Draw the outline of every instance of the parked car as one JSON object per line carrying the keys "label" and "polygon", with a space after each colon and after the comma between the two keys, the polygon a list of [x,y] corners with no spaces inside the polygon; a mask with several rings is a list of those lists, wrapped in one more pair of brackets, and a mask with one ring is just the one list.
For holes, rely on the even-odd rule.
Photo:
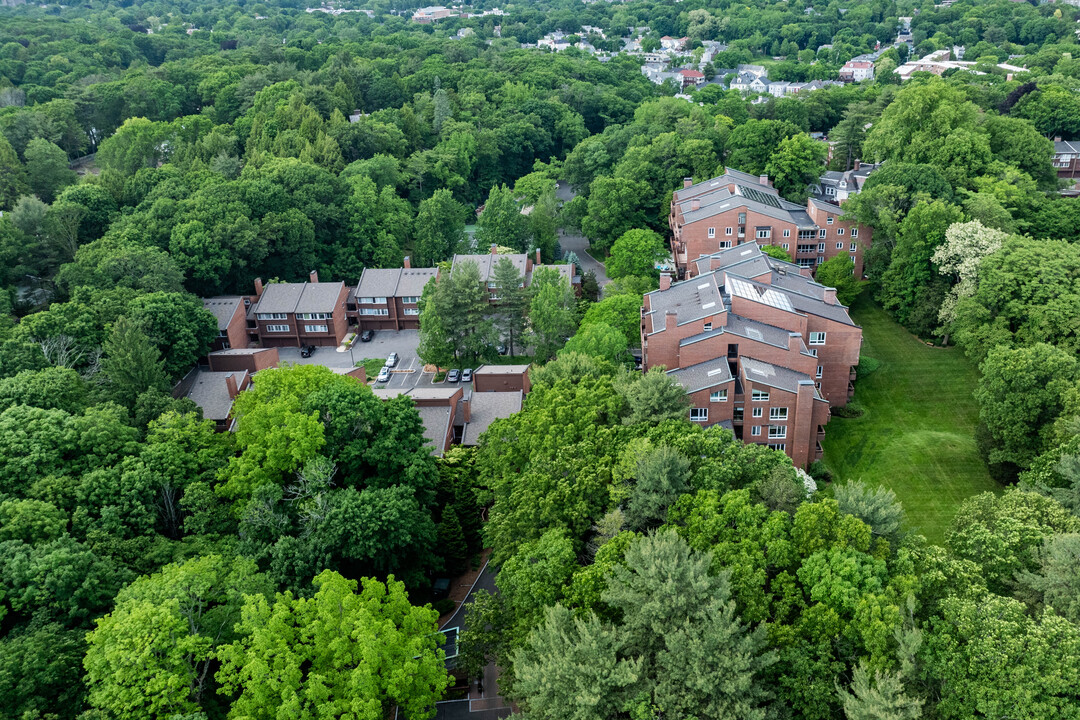
{"label": "parked car", "polygon": [[386,367],[393,368],[398,364],[399,360],[399,356],[397,352],[392,352],[388,357],[385,363]]}
{"label": "parked car", "polygon": [[384,366],[379,373],[376,381],[380,383],[384,383],[389,381],[391,375],[389,366]]}
{"label": "parked car", "polygon": [[504,344],[499,344],[496,348],[498,355],[506,355],[508,350],[507,346]]}
{"label": "parked car", "polygon": [[462,371],[461,380],[463,382],[472,382],[473,370],[471,369],[465,369]]}
{"label": "parked car", "polygon": [[446,378],[446,382],[451,383],[457,383],[460,379],[460,370],[456,369],[451,369],[447,374]]}
{"label": "parked car", "polygon": [[373,339],[374,335],[374,331],[369,329],[370,330],[365,330],[360,334],[360,338],[361,342],[369,342]]}
{"label": "parked car", "polygon": [[316,351],[316,346],[312,345],[308,345],[304,346],[301,346],[301,357],[308,358],[312,356]]}

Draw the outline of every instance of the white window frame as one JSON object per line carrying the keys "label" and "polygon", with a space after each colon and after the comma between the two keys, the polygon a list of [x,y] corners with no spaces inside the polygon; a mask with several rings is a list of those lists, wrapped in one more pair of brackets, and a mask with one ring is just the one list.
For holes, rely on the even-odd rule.
{"label": "white window frame", "polygon": [[257,319],[265,321],[272,320],[283,320],[288,319],[288,313],[257,313]]}
{"label": "white window frame", "polygon": [[788,238],[792,235],[790,229],[784,229],[783,232],[783,237]]}
{"label": "white window frame", "polygon": [[710,392],[710,402],[726,402],[728,398],[728,393],[726,388]]}
{"label": "white window frame", "polygon": [[723,240],[719,242],[719,249],[727,249],[731,248],[731,241],[729,240]]}
{"label": "white window frame", "polygon": [[328,325],[304,325],[304,333],[325,333],[329,332]]}
{"label": "white window frame", "polygon": [[759,418],[763,417],[763,407],[753,407],[752,410],[752,418]]}
{"label": "white window frame", "polygon": [[789,243],[784,243],[783,242],[782,247],[785,251],[789,250]]}
{"label": "white window frame", "polygon": [[695,422],[708,422],[708,408],[690,408],[690,421]]}
{"label": "white window frame", "polygon": [[841,241],[836,243],[836,249],[839,250],[843,250],[845,244]]}
{"label": "white window frame", "polygon": [[754,389],[752,390],[751,399],[752,402],[768,402],[770,395],[769,391],[766,391]]}
{"label": "white window frame", "polygon": [[820,380],[823,376],[823,366],[819,365],[816,368],[816,375],[815,377]]}
{"label": "white window frame", "polygon": [[387,308],[361,308],[358,314],[365,316],[388,316],[389,313]]}
{"label": "white window frame", "polygon": [[786,421],[788,418],[788,407],[771,407],[769,417],[770,421],[778,420],[781,421]]}
{"label": "white window frame", "polygon": [[728,236],[732,236],[733,234],[733,228],[731,227],[726,227],[725,230],[725,235]]}
{"label": "white window frame", "polygon": [[832,225],[834,221],[834,219],[832,216],[828,216],[827,219],[827,225]]}
{"label": "white window frame", "polygon": [[852,226],[850,235],[853,239],[854,238],[858,237],[858,229],[857,227],[853,227]]}
{"label": "white window frame", "polygon": [[851,242],[849,248],[850,252],[857,252],[857,243],[855,242]]}
{"label": "white window frame", "polygon": [[751,427],[751,436],[757,437],[761,435],[761,427],[756,425]]}
{"label": "white window frame", "polygon": [[709,227],[707,233],[707,237],[711,239],[716,237],[715,236],[715,227]]}
{"label": "white window frame", "polygon": [[845,228],[843,227],[838,227],[837,230],[837,234],[841,236],[845,235]]}
{"label": "white window frame", "polygon": [[703,330],[707,332],[712,330],[713,329],[712,324],[712,322],[705,322],[703,326]]}
{"label": "white window frame", "polygon": [[767,229],[757,229],[755,235],[756,239],[770,239],[771,235],[771,230]]}
{"label": "white window frame", "polygon": [[771,439],[786,439],[786,425],[770,425],[768,437]]}
{"label": "white window frame", "polygon": [[275,324],[271,325],[266,325],[266,332],[279,333],[283,333],[290,332],[290,325],[282,325]]}
{"label": "white window frame", "polygon": [[818,234],[819,238],[826,238],[827,236],[827,230],[824,228],[820,228]]}
{"label": "white window frame", "polygon": [[420,310],[417,308],[404,308],[404,316],[417,316],[420,314]]}
{"label": "white window frame", "polygon": [[786,453],[786,443],[769,443],[768,445],[769,449],[781,451]]}
{"label": "white window frame", "polygon": [[418,304],[420,297],[418,296],[403,296],[402,299],[403,304]]}
{"label": "white window frame", "polygon": [[818,252],[820,253],[824,253],[825,251],[825,243],[819,243],[818,246]]}
{"label": "white window frame", "polygon": [[808,343],[810,345],[825,345],[827,338],[827,332],[810,332]]}
{"label": "white window frame", "polygon": [[303,313],[299,315],[299,319],[308,320],[328,320],[332,319],[332,313]]}

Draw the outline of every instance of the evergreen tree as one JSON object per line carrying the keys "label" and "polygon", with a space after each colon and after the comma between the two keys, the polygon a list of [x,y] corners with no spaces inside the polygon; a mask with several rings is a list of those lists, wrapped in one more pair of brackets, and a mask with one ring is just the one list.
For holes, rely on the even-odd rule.
{"label": "evergreen tree", "polygon": [[149,390],[167,391],[169,386],[160,352],[137,324],[125,317],[121,317],[114,323],[112,331],[103,348],[102,369],[108,379],[108,390],[112,398],[128,407],[133,407],[139,395]]}
{"label": "evergreen tree", "polygon": [[528,300],[528,293],[523,287],[523,277],[509,258],[503,256],[496,262],[493,274],[499,297],[498,310],[493,319],[495,327],[501,341],[505,342],[509,354],[514,355],[515,339],[520,343],[526,326],[526,312]]}
{"label": "evergreen tree", "polygon": [[468,569],[468,548],[457,513],[453,506],[447,506],[443,511],[441,520],[437,527],[437,544],[445,564],[445,570],[448,574],[456,576]]}

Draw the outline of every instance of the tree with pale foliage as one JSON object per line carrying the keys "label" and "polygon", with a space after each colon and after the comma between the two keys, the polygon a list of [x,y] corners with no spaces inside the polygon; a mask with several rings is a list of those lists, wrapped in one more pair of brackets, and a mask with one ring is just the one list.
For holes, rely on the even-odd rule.
{"label": "tree with pale foliage", "polygon": [[326,570],[314,579],[316,591],[312,598],[295,598],[288,591],[271,599],[261,594],[247,596],[237,628],[242,638],[218,651],[222,666],[216,675],[222,695],[237,695],[229,717],[360,720],[384,720],[395,705],[407,720],[426,720],[434,715],[436,703],[449,683],[435,609],[412,606],[402,583],[389,576],[385,584],[369,577],[358,583]]}
{"label": "tree with pale foliage", "polygon": [[939,314],[940,321],[947,327],[956,319],[956,307],[960,300],[974,295],[977,285],[979,264],[984,258],[998,250],[1009,236],[1005,232],[983,226],[978,220],[965,223],[953,223],[945,233],[945,242],[935,250],[932,260],[941,274],[951,276],[955,283],[943,301]]}

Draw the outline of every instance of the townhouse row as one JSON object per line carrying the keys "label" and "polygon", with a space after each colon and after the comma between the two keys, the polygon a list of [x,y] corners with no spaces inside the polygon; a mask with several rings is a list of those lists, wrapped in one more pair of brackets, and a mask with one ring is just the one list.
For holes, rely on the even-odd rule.
{"label": "townhouse row", "polygon": [[[203,298],[203,304],[217,319],[219,332],[211,350],[257,347],[339,346],[350,331],[415,329],[419,327],[419,304],[425,285],[440,276],[437,268],[413,268],[407,256],[401,268],[363,270],[357,285],[349,287],[343,282],[320,282],[316,272],[311,272],[308,283],[264,283],[259,279],[254,280],[254,294]],[[569,264],[541,265],[540,254],[497,254],[493,245],[489,254],[454,255],[450,274],[467,263],[474,263],[480,271],[481,282],[493,305],[499,302],[499,289],[495,280],[495,268],[501,258],[509,259],[522,278],[522,287],[529,287],[534,271],[542,267],[552,267],[576,287],[580,287],[580,279]]]}

